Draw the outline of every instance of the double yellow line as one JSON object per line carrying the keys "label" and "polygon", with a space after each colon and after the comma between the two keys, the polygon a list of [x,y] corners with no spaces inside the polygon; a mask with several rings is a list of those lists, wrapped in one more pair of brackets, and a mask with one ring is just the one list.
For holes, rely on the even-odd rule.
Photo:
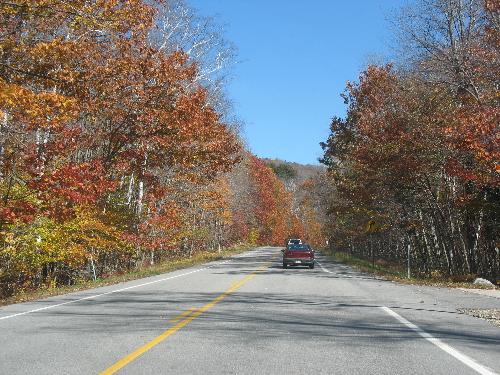
{"label": "double yellow line", "polygon": [[176,323],[178,322],[192,313],[192,312],[197,310],[197,309],[193,307],[185,311],[176,317],[170,320],[169,322],[172,323]]}
{"label": "double yellow line", "polygon": [[100,375],[108,375],[113,374],[134,360],[160,343],[205,312],[214,306],[254,277],[258,273],[263,271],[269,267],[270,263],[269,263],[257,269],[241,280],[235,283],[223,293],[199,309],[192,308],[181,314],[170,322],[178,322],[178,323],[147,343],[121,359],[110,367],[100,373]]}

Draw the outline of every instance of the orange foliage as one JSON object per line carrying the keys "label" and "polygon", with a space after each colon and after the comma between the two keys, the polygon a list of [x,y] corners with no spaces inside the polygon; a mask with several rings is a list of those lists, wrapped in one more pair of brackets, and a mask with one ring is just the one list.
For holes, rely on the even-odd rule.
{"label": "orange foliage", "polygon": [[259,243],[265,244],[282,245],[283,242],[290,233],[297,229],[298,223],[296,217],[292,214],[291,194],[285,190],[284,184],[277,178],[272,169],[265,164],[262,160],[252,155],[249,161],[249,167],[252,185],[251,189],[255,203],[255,215],[256,223],[259,234]]}

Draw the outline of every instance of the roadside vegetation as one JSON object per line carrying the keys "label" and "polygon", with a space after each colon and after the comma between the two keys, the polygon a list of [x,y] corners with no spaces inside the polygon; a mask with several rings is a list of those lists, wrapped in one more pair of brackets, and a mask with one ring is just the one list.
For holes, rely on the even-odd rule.
{"label": "roadside vegetation", "polygon": [[287,236],[298,237],[318,248],[327,244],[337,253],[350,253],[355,259],[375,260],[390,273],[410,261],[412,276],[460,280],[479,275],[495,283],[500,276],[500,171],[499,125],[500,7],[497,0],[415,0],[402,10],[394,25],[400,36],[401,57],[392,64],[368,66],[356,82],[348,82],[344,95],[347,107],[347,117],[332,119],[330,136],[323,144],[322,168],[259,158],[247,151],[239,134],[240,124],[224,91],[235,60],[235,47],[222,36],[216,21],[198,16],[183,0],[125,1],[21,1],[0,2],[0,300],[36,293],[108,282],[191,264],[204,259],[216,259],[238,244],[282,246]]}
{"label": "roadside vegetation", "polygon": [[154,269],[166,270],[202,259],[214,259],[237,244],[282,244],[289,232],[303,237],[304,229],[299,204],[269,166],[246,150],[238,134],[239,124],[225,95],[225,87],[236,50],[219,32],[219,26],[211,19],[200,17],[181,0],[80,2],[82,1],[0,1],[0,300],[34,291],[74,285],[95,285],[96,280],[121,280],[122,274],[145,275]]}
{"label": "roadside vegetation", "polygon": [[380,276],[385,279],[405,284],[433,286],[440,287],[458,288],[479,289],[493,289],[490,285],[472,284],[477,276],[472,274],[468,275],[451,276],[435,272],[430,275],[420,274],[410,274],[408,278],[408,271],[405,265],[397,262],[390,262],[383,259],[364,259],[346,252],[333,252],[327,249],[321,251],[322,255],[326,255],[335,261],[348,265],[364,273]]}
{"label": "roadside vegetation", "polygon": [[322,161],[328,168],[325,201],[328,216],[324,230],[330,236],[330,245],[335,252],[352,254],[353,258],[343,258],[368,268],[371,258],[383,260],[386,265],[395,264],[404,270],[409,258],[412,275],[419,277],[458,280],[479,276],[496,283],[500,276],[500,138],[499,83],[498,68],[500,64],[500,6],[498,1],[480,0],[415,0],[402,10],[394,24],[399,36],[400,58],[395,63],[379,66],[371,65],[361,73],[357,82],[348,82],[344,96],[347,107],[347,117],[332,119],[329,139],[323,143],[324,155]]}
{"label": "roadside vegetation", "polygon": [[191,257],[187,257],[180,255],[171,257],[165,262],[158,264],[146,266],[133,271],[118,273],[105,277],[94,279],[83,278],[74,280],[73,285],[44,285],[38,288],[18,289],[14,295],[0,300],[0,306],[15,303],[23,302],[59,295],[100,287],[153,276],[186,268],[209,262],[220,260],[243,252],[252,248],[252,246],[247,244],[237,244],[220,252],[206,251],[200,251]]}

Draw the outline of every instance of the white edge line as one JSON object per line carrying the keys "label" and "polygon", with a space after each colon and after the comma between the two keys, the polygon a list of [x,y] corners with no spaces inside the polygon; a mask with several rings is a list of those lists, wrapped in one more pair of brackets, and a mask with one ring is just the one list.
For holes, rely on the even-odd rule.
{"label": "white edge line", "polygon": [[82,301],[100,297],[102,296],[116,293],[131,289],[138,288],[144,286],[153,284],[180,277],[184,276],[205,270],[212,267],[216,265],[223,264],[228,262],[231,260],[225,260],[227,261],[220,262],[211,266],[206,267],[181,274],[144,283],[114,290],[99,294],[89,296],[57,304],[51,305],[36,309],[14,314],[1,317],[0,316],[0,320],[3,320],[15,317],[29,314],[65,305]]}
{"label": "white edge line", "polygon": [[319,266],[320,264],[321,269],[325,272],[329,273],[333,273],[332,272],[324,267],[319,261],[315,260],[315,261]]}
{"label": "white edge line", "polygon": [[464,354],[438,339],[433,336],[416,325],[412,323],[391,309],[385,306],[381,306],[380,308],[393,317],[402,323],[439,348],[457,359],[461,362],[477,372],[482,375],[497,375],[495,372],[480,364],[473,359]]}

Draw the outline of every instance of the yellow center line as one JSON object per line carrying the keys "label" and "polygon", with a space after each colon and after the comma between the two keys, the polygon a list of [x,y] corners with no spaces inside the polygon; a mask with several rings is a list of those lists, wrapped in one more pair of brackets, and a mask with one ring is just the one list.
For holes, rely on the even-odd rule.
{"label": "yellow center line", "polygon": [[[194,311],[178,323],[147,343],[121,359],[110,367],[100,373],[100,375],[108,375],[113,374],[128,364],[160,343],[205,312],[214,306],[254,277],[258,273],[263,271],[269,267],[270,263],[267,264],[257,269],[241,280],[237,282],[220,295],[199,309]],[[186,313],[190,312],[189,309]]]}
{"label": "yellow center line", "polygon": [[189,309],[180,314],[176,317],[168,321],[171,323],[175,323],[182,319],[183,318],[191,314],[196,308],[193,307]]}

